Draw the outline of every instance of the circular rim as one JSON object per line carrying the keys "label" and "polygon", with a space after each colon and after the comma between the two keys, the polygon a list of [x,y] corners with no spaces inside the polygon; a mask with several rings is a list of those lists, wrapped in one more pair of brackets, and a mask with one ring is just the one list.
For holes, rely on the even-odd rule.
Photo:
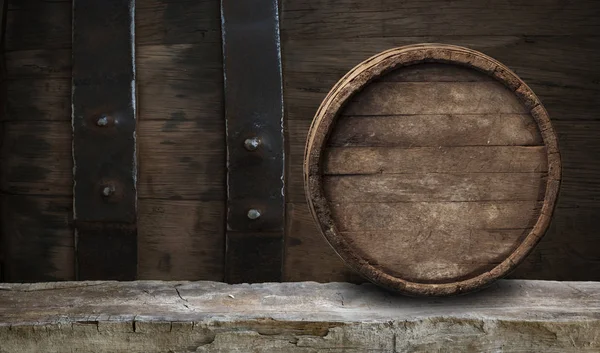
{"label": "circular rim", "polygon": [[[305,149],[304,164],[304,184],[310,210],[323,235],[339,256],[352,268],[375,284],[409,295],[429,295],[438,296],[459,294],[474,291],[484,287],[513,270],[529,253],[542,237],[548,228],[558,195],[561,176],[561,165],[557,139],[546,110],[531,89],[512,71],[496,60],[482,53],[463,47],[441,44],[418,44],[388,50],[372,57],[358,65],[346,74],[330,91],[318,109],[310,128]],[[341,108],[356,93],[360,91],[373,80],[392,70],[422,63],[442,63],[453,64],[475,69],[484,73],[502,83],[516,95],[521,103],[527,108],[537,124],[547,151],[548,165],[548,176],[543,204],[539,217],[531,231],[511,254],[502,262],[490,270],[474,277],[457,282],[436,284],[413,282],[387,274],[383,269],[373,266],[364,258],[357,254],[340,234],[333,220],[322,186],[321,161],[324,148]]]}

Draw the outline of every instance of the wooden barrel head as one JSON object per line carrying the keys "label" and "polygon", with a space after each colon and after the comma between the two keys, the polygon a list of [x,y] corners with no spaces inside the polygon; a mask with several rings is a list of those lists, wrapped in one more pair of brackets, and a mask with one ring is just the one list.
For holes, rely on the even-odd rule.
{"label": "wooden barrel head", "polygon": [[305,157],[305,185],[311,211],[326,239],[345,262],[371,281],[388,288],[412,295],[451,295],[479,289],[511,271],[529,253],[547,229],[556,201],[560,179],[560,160],[556,138],[546,111],[531,89],[504,65],[481,53],[461,47],[435,44],[424,44],[393,49],[370,58],[353,69],[334,86],[318,110],[309,133]]}

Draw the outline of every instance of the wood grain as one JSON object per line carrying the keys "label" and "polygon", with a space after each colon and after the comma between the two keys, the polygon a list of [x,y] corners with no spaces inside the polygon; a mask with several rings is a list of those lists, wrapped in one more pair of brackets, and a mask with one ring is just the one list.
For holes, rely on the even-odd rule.
{"label": "wood grain", "polygon": [[138,96],[141,103],[139,110],[140,120],[185,120],[198,121],[199,126],[219,134],[224,134],[223,109],[222,105],[223,87],[222,61],[220,43],[193,43],[189,44],[141,46],[137,50],[137,63],[139,91]]}
{"label": "wood grain", "polygon": [[378,81],[389,82],[482,82],[489,81],[488,77],[483,73],[464,67],[453,65],[438,63],[424,63],[420,65],[410,66],[388,72],[385,76],[379,78]]}
{"label": "wood grain", "polygon": [[7,282],[39,282],[75,279],[74,254],[74,242],[71,217],[72,211],[72,197],[35,197],[4,194],[0,196],[2,209],[2,231],[5,243],[4,253],[5,259],[4,275]]}
{"label": "wood grain", "polygon": [[168,44],[213,43],[220,49],[221,38],[220,23],[220,1],[208,0],[136,0],[136,35],[138,39],[137,46]]}
{"label": "wood grain", "polygon": [[440,230],[449,231],[453,229],[495,229],[532,228],[540,213],[541,203],[537,201],[474,201],[472,202],[445,202],[375,203],[355,202],[347,204],[337,203],[331,203],[330,206],[333,218],[341,232],[356,231],[400,230],[409,232],[413,230],[419,231]]}
{"label": "wood grain", "polygon": [[139,278],[151,280],[164,279],[195,280],[199,279],[208,280],[222,281],[224,277],[224,233],[225,211],[223,202],[219,201],[174,200],[147,200],[140,200],[138,221],[139,253]]}
{"label": "wood grain", "polygon": [[531,352],[563,352],[596,353],[600,350],[600,340],[596,333],[600,330],[599,283],[524,281],[498,281],[500,282],[478,295],[431,300],[422,300],[389,294],[371,285],[353,285],[345,283],[275,283],[230,285],[213,282],[194,282],[190,283],[154,281],[16,284],[2,284],[0,292],[0,340],[5,351],[25,353],[77,351],[100,353],[126,352],[147,353],[194,351],[198,353],[216,352],[297,353],[339,351],[346,353],[407,352],[431,352],[444,351],[470,353],[502,351],[506,353]]}
{"label": "wood grain", "polygon": [[6,42],[5,47],[6,51],[37,49],[67,49],[71,47],[72,7],[72,3],[63,1],[55,2],[10,0],[7,15]]}
{"label": "wood grain", "polygon": [[594,17],[600,11],[593,0],[589,0],[566,4],[558,0],[538,1],[523,3],[483,3],[471,0],[465,0],[448,3],[434,0],[402,2],[387,0],[364,3],[354,0],[332,3],[322,0],[284,1],[282,28],[290,38],[346,38],[365,37],[378,39],[401,34],[408,36],[455,35],[577,35],[594,35],[599,26]]}
{"label": "wood grain", "polygon": [[528,234],[531,229],[449,229],[439,230],[410,228],[399,231],[377,231],[343,232],[344,236],[350,241],[363,256],[375,262],[391,274],[416,282],[429,283],[441,283],[454,281],[458,278],[467,278],[490,270],[497,265],[512,252],[523,238]]}
{"label": "wood grain", "polygon": [[9,79],[32,78],[48,79],[51,78],[59,78],[70,79],[71,75],[71,49],[34,49],[28,50],[13,51],[6,53],[7,76]]}
{"label": "wood grain", "polygon": [[225,130],[223,106],[223,83],[219,1],[155,0],[137,0],[136,18],[139,124],[138,149],[140,156],[139,191],[140,227],[138,231],[140,264],[138,276],[147,279],[200,279],[223,280],[224,272],[225,150]]}
{"label": "wood grain", "polygon": [[49,120],[60,121],[70,121],[70,113],[71,109],[70,102],[70,80],[66,79],[25,79],[21,80],[14,80],[9,82],[7,92],[7,110],[6,115],[1,119],[6,120],[18,120],[22,121],[26,120],[37,121]]}
{"label": "wood grain", "polygon": [[533,119],[529,114],[501,114],[467,115],[451,114],[437,115],[363,116],[347,116],[339,117],[334,131],[329,142],[331,146],[383,146],[406,147],[416,146],[427,147],[476,145],[475,146],[497,145],[504,146],[510,145],[525,146],[542,144],[541,136]]}
{"label": "wood grain", "polygon": [[513,114],[526,113],[525,107],[523,107],[512,92],[505,88],[499,82],[487,81],[485,82],[438,82],[434,83],[418,82],[381,82],[367,86],[344,110],[345,115],[369,115],[432,114]]}
{"label": "wood grain", "polygon": [[152,120],[141,120],[138,124],[138,145],[140,157],[140,163],[138,187],[140,199],[182,199],[206,201],[224,200],[225,168],[216,168],[225,163],[224,139],[221,127],[215,131],[210,131],[210,125],[205,129],[202,125],[200,120],[177,120],[173,119],[164,121]]}
{"label": "wood grain", "polygon": [[323,173],[328,175],[343,174],[373,174],[406,173],[446,173],[469,172],[473,173],[540,172],[547,172],[547,163],[545,151],[545,147],[537,146],[490,146],[471,147],[418,147],[410,148],[354,147],[337,147],[327,149],[324,158]]}
{"label": "wood grain", "polygon": [[346,265],[337,255],[321,234],[312,216],[306,203],[288,203],[286,209],[286,231],[287,237],[285,243],[286,252],[284,256],[284,281],[347,282],[360,283],[366,281]]}
{"label": "wood grain", "polygon": [[487,200],[492,201],[499,200],[514,201],[543,200],[545,191],[546,173],[465,173],[457,174],[435,173],[426,174],[365,175],[324,176],[323,181],[325,196],[332,202],[346,203],[376,202],[411,202],[434,201],[454,201],[458,202]]}
{"label": "wood grain", "polygon": [[73,163],[71,155],[71,127],[70,122],[47,122],[34,124],[24,121],[4,123],[3,148],[0,154],[0,162],[3,167],[0,179],[0,188],[3,192],[12,194],[47,195],[62,196],[71,196],[73,187],[72,173]]}

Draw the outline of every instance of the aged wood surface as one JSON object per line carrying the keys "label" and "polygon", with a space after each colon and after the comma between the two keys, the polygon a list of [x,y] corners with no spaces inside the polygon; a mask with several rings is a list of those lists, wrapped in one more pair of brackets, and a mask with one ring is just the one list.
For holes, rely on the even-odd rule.
{"label": "aged wood surface", "polygon": [[[225,139],[222,102],[223,87],[219,1],[136,0],[136,55],[138,90],[138,195],[139,219],[149,224],[139,229],[139,278],[174,279],[202,279],[219,280],[223,278],[223,214],[225,207]],[[71,16],[72,1],[11,0],[8,15],[11,28],[7,32],[7,114],[2,114],[6,138],[2,148],[1,190],[12,195],[4,203],[3,217],[9,216],[7,209],[16,207],[19,199],[40,200],[29,203],[32,209],[18,208],[24,217],[33,218],[46,211],[34,208],[48,198],[72,195],[72,159],[70,146]],[[37,259],[30,257],[34,271],[22,267],[23,277],[14,265],[11,280],[43,281],[73,279],[73,264],[63,260]],[[24,223],[12,224],[5,236],[15,239],[16,243],[27,241],[33,252],[56,248],[63,252],[73,251],[62,247],[62,238],[47,233],[43,239]],[[67,222],[60,225],[62,234],[73,233],[71,207],[57,210]],[[35,220],[37,229],[60,227],[41,217]]]}
{"label": "aged wood surface", "polygon": [[502,84],[492,81],[480,82],[384,82],[366,87],[345,109],[344,114],[349,115],[383,115],[394,114],[398,115],[435,114],[510,114],[526,113],[525,108],[521,105],[512,92],[506,90],[496,89]]}
{"label": "aged wood surface", "polygon": [[545,147],[539,146],[512,146],[426,147],[414,146],[410,148],[353,147],[345,148],[334,147],[326,150],[324,158],[323,173],[328,175],[345,174],[376,174],[413,173],[417,172],[424,173],[430,172],[439,173],[458,173],[462,172],[477,173],[504,173],[508,172],[517,173],[546,172],[548,168],[545,153]]}
{"label": "aged wood surface", "polygon": [[485,200],[510,201],[543,200],[545,190],[540,185],[540,180],[544,181],[546,173],[459,173],[455,174],[443,173],[415,174],[324,176],[323,181],[325,193],[328,200],[341,203],[364,202],[365,198],[372,202],[392,202],[455,201],[459,202]]}
{"label": "aged wood surface", "polygon": [[225,153],[225,127],[223,105],[223,82],[219,1],[137,0],[138,7],[136,29],[138,40],[138,70],[140,129],[139,143],[140,161],[139,192],[140,221],[148,223],[139,231],[140,257],[138,276],[143,279],[200,279],[223,280],[224,274]]}
{"label": "aged wood surface", "polygon": [[437,147],[441,146],[488,145],[500,145],[504,146],[513,144],[522,146],[542,144],[541,136],[537,133],[534,120],[527,114],[496,114],[474,115],[451,114],[439,115],[431,114],[429,115],[358,116],[351,116],[343,117],[344,124],[337,127],[336,132],[331,138],[330,142],[331,146],[393,146],[400,147],[423,146]]}
{"label": "aged wood surface", "polygon": [[[591,215],[597,213],[600,170],[597,163],[599,150],[597,112],[600,107],[596,98],[599,74],[594,63],[600,59],[600,42],[594,33],[600,30],[600,24],[590,22],[585,27],[591,32],[579,35],[549,26],[538,28],[533,23],[568,23],[575,17],[590,20],[590,14],[599,11],[600,7],[593,0],[565,5],[562,11],[553,12],[548,9],[561,7],[558,1],[539,1],[505,4],[495,3],[486,8],[481,2],[465,1],[450,3],[438,1],[381,2],[349,1],[333,3],[309,0],[305,1],[282,1],[282,31],[288,143],[290,151],[287,159],[289,207],[299,210],[307,209],[301,176],[303,153],[310,123],[320,103],[334,84],[349,70],[363,60],[377,53],[394,47],[423,42],[440,42],[466,46],[483,52],[501,61],[519,74],[537,94],[549,112],[558,135],[563,165],[563,180],[555,217],[546,237],[512,276],[520,278],[599,280],[600,268],[596,221]],[[327,245],[325,241],[318,243],[319,235],[315,226],[300,212],[288,213],[288,226],[286,256],[295,260],[286,262],[285,274],[291,280],[307,280],[330,281],[332,270],[338,280],[348,280],[344,272],[349,271],[333,253],[329,256],[322,254],[315,260],[301,256],[311,251],[320,253]],[[434,64],[425,69],[387,79],[396,82],[415,82],[427,75],[435,74],[440,81],[463,82],[479,81],[478,77],[466,77],[463,71],[441,75]],[[373,10],[383,12],[404,22],[403,28],[392,32],[382,21],[369,27],[362,22],[375,14],[364,13]],[[478,13],[485,21],[468,17],[458,18],[459,14]],[[457,18],[445,24],[436,20],[450,17]],[[340,21],[340,16],[348,19],[353,16],[357,21]],[[386,27],[386,34],[372,34]],[[327,275],[322,275],[321,268],[328,268]],[[356,136],[364,137],[367,133],[355,132]],[[515,27],[514,18],[522,21]],[[356,144],[346,139],[343,143]],[[479,31],[482,25],[487,31]]]}
{"label": "aged wood surface", "polygon": [[[472,290],[511,271],[541,238],[548,227],[557,196],[560,177],[560,161],[555,136],[546,112],[530,89],[513,73],[496,61],[477,52],[461,47],[442,45],[417,45],[390,50],[361,63],[340,80],[320,106],[308,136],[304,172],[310,208],[327,240],[347,263],[372,281],[396,290],[413,294],[443,295]],[[530,126],[523,126],[525,134],[533,135],[544,144],[540,146],[520,146],[513,140],[502,146],[478,145],[462,142],[468,135],[452,140],[435,141],[439,134],[432,134],[427,148],[415,143],[405,147],[385,146],[371,147],[371,134],[357,147],[350,146],[332,147],[329,139],[340,131],[345,135],[349,129],[344,127],[349,116],[362,115],[374,118],[353,125],[350,130],[363,130],[366,124],[378,124],[391,114],[401,117],[417,114],[469,114],[511,114],[529,112]],[[454,195],[498,185],[496,180],[478,177],[481,173],[500,172],[508,181],[513,174],[535,175],[538,181],[517,185],[518,191],[536,196],[526,201],[516,201],[521,195],[508,199],[481,193],[468,200],[454,200],[423,186],[424,177],[407,179],[415,173],[464,173],[471,178],[453,188]],[[488,81],[466,82],[449,82],[431,79],[431,75],[424,75],[421,82],[390,82],[378,79],[388,73],[431,61],[470,68],[489,75]],[[393,193],[395,187],[401,192],[417,189],[430,196],[424,200],[383,200],[377,195]],[[343,190],[329,188],[347,180],[353,181],[357,200],[332,199],[327,196]],[[335,183],[328,183],[329,175],[336,175]],[[501,237],[490,236],[499,230]],[[517,232],[502,232],[505,230],[522,230]],[[358,174],[369,174],[368,179]]]}
{"label": "aged wood surface", "polygon": [[353,0],[332,2],[325,0],[285,1],[283,5],[286,35],[292,38],[350,38],[363,37],[379,39],[392,36],[455,35],[485,35],[489,36],[508,35],[555,35],[559,33],[572,36],[595,35],[598,24],[595,18],[600,12],[594,0],[587,0],[567,4],[559,0],[532,1],[525,3],[486,3],[470,0],[455,1],[450,3],[435,0],[403,2],[399,3],[394,0],[372,1]]}
{"label": "aged wood surface", "polygon": [[[513,275],[517,277],[569,280],[600,280],[600,248],[597,241],[600,169],[597,162],[600,148],[597,89],[600,78],[596,64],[600,59],[599,25],[597,21],[598,3],[592,0],[562,3],[557,0],[484,4],[478,1],[443,2],[439,1],[386,2],[352,1],[311,1],[283,1],[281,15],[288,155],[286,159],[288,208],[287,226],[285,278],[289,280],[348,280],[351,273],[323,240],[306,211],[301,167],[307,131],[318,106],[335,82],[356,64],[378,52],[394,47],[422,42],[441,42],[467,46],[493,56],[517,72],[533,89],[548,109],[560,141],[563,169],[563,179],[558,206],[551,228],[541,243]],[[138,77],[140,129],[145,119],[162,120],[171,126],[183,118],[175,107],[182,108],[186,120],[210,130],[214,127],[223,129],[212,136],[224,136],[224,123],[220,121],[222,84],[219,1],[155,0],[137,0]],[[70,114],[68,83],[70,79],[71,1],[10,0],[9,20],[14,24],[8,32],[6,60],[9,92],[14,84],[7,113],[2,120],[36,120],[40,130],[46,127],[44,120],[68,121]],[[213,239],[217,234],[196,230],[191,221],[149,229],[146,235],[155,245],[146,251],[174,254],[168,244],[173,231],[186,237],[186,245],[197,239]],[[404,23],[403,28],[368,38],[362,35],[375,29],[359,24],[372,15],[358,13],[376,8]],[[160,268],[161,278],[183,278],[165,268],[161,259],[150,257],[140,268],[141,278],[152,278]],[[194,184],[203,179],[190,165],[193,180],[170,185],[171,192],[158,198],[185,197],[178,188],[204,190],[204,184]],[[187,200],[163,200],[195,214],[203,201]],[[158,193],[166,184],[153,184],[153,174],[141,173],[139,179]],[[165,157],[161,175],[171,168],[185,168],[175,155],[172,159]],[[199,266],[191,278],[212,278],[216,271]],[[213,168],[214,180],[225,180],[223,168]],[[59,154],[54,157],[58,164],[70,161],[70,155]],[[63,186],[69,191],[68,181],[36,181]],[[359,21],[339,21],[335,16],[355,16]],[[208,193],[225,195],[223,186]],[[194,253],[204,252],[202,246],[195,242]],[[197,256],[189,256],[184,262],[201,261]],[[27,240],[26,228],[19,228],[20,235]],[[433,20],[453,17],[452,23]],[[200,147],[202,142],[187,141]],[[147,147],[139,146],[141,154]],[[142,155],[139,166],[144,168]],[[45,276],[36,280],[50,280]],[[4,163],[3,170],[11,169]],[[221,161],[225,160],[223,147]]]}
{"label": "aged wood surface", "polygon": [[67,350],[93,352],[277,352],[433,352],[526,352],[535,351],[556,352],[597,352],[600,347],[597,333],[600,328],[600,303],[596,294],[600,289],[597,283],[522,281],[499,281],[483,292],[468,296],[432,300],[396,296],[370,285],[298,283],[235,285],[211,282],[136,282],[132,283],[96,282],[20,285],[0,284],[0,352],[63,352]]}

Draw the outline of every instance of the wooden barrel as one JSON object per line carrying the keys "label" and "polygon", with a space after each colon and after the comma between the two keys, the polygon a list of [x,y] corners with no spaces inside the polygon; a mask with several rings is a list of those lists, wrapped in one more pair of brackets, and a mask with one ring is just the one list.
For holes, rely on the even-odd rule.
{"label": "wooden barrel", "polygon": [[389,50],[373,57],[356,66],[335,85],[321,104],[308,134],[304,168],[306,192],[311,211],[326,239],[347,264],[376,284],[411,295],[451,295],[479,289],[506,274],[519,264],[541,238],[548,227],[559,190],[561,170],[557,140],[546,111],[531,89],[514,73],[497,61],[483,54],[463,47],[435,44],[423,44]]}

